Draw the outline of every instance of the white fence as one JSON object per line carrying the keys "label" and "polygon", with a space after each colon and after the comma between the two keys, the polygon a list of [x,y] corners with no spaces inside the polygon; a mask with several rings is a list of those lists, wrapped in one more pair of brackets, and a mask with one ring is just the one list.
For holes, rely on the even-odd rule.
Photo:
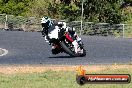
{"label": "white fence", "polygon": [[127,37],[128,33],[130,35],[132,35],[132,25],[124,24],[116,24],[102,23],[98,23],[88,22],[84,22],[82,25],[82,30],[81,27],[81,22],[79,21],[74,21],[67,24],[70,25],[68,26],[74,27],[79,31],[80,35],[86,34],[87,35],[94,35],[109,36],[116,36],[123,37],[123,38]]}
{"label": "white fence", "polygon": [[[67,24],[72,27],[75,27],[78,33],[79,31],[80,35],[86,35],[95,36],[93,35],[100,36],[98,35],[103,36],[117,36],[125,38],[126,37],[129,35],[132,37],[132,25],[126,24],[117,24],[101,23],[85,22],[82,23],[82,28],[81,25],[81,21],[71,21],[73,22],[68,22]],[[31,17],[25,18],[21,16],[17,16],[9,15],[0,14],[0,29],[6,29],[13,28],[10,26],[13,26],[14,29],[19,29],[25,31],[41,31],[40,18]]]}

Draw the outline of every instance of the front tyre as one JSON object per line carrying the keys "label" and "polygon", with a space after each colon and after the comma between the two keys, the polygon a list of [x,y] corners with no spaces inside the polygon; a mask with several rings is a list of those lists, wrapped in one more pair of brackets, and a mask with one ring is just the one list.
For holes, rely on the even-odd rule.
{"label": "front tyre", "polygon": [[83,49],[83,53],[79,53],[81,54],[78,56],[82,57],[86,56],[86,51],[87,50]]}

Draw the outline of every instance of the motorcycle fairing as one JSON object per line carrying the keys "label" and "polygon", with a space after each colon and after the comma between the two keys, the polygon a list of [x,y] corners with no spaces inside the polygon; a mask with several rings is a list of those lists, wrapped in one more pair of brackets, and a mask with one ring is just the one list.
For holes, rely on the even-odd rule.
{"label": "motorcycle fairing", "polygon": [[48,35],[50,39],[58,39],[58,35],[59,29],[58,27],[55,27],[55,29],[51,31],[50,32]]}
{"label": "motorcycle fairing", "polygon": [[74,40],[70,37],[69,33],[66,33],[65,36],[66,36],[66,40],[72,43]]}

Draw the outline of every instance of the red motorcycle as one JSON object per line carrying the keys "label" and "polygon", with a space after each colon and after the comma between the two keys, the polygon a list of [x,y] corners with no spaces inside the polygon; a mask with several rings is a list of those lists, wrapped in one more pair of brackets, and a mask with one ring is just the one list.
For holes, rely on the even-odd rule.
{"label": "red motorcycle", "polygon": [[[50,37],[50,41],[49,41],[53,48],[52,51],[52,53],[56,54],[61,53],[63,52],[68,54],[73,57],[81,57],[86,56],[86,50],[84,49],[84,45],[82,41],[80,40],[81,41],[77,41],[78,46],[77,51],[78,52],[75,52],[75,48],[73,44],[71,43],[76,39],[74,35],[74,37],[69,34],[71,33],[66,32],[65,29],[60,27],[61,28],[57,28],[48,35],[52,36]],[[56,34],[56,36],[53,35]]]}

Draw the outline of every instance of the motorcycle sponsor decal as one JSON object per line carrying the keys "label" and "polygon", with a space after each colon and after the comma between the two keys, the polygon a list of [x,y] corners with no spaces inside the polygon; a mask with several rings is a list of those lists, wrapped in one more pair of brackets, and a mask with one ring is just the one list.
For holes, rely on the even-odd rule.
{"label": "motorcycle sponsor decal", "polygon": [[88,74],[84,73],[87,72],[83,69],[81,68],[83,67],[79,67],[78,72],[80,74],[77,74],[76,79],[77,83],[81,85],[88,83],[88,84],[91,83],[97,84],[102,83],[106,84],[107,83],[117,83],[115,84],[120,83],[122,83],[120,84],[125,83],[130,83],[131,81],[131,76],[128,74]]}

